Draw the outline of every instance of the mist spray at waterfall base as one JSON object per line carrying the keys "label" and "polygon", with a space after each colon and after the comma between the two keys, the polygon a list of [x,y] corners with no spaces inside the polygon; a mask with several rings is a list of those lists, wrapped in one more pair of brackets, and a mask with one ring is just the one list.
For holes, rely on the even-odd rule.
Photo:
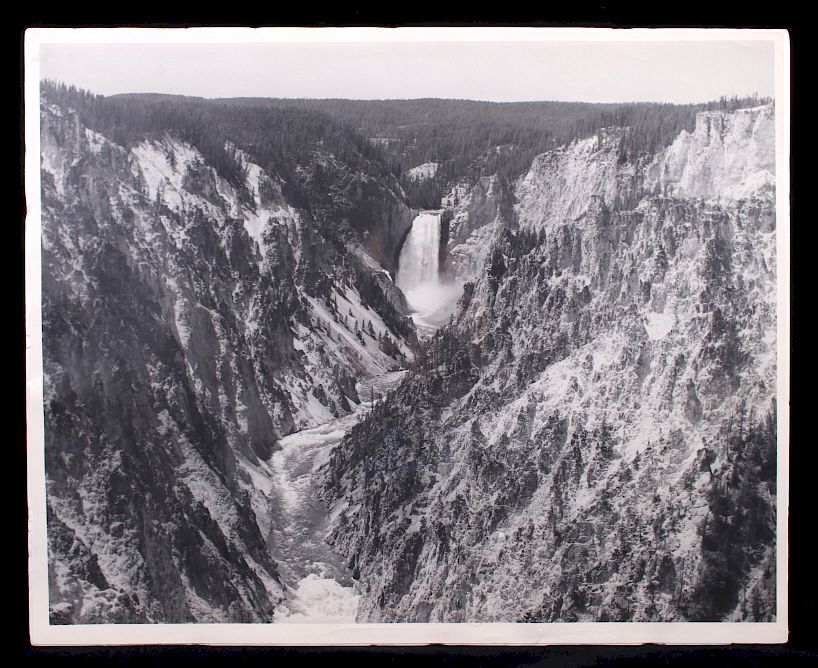
{"label": "mist spray at waterfall base", "polygon": [[416,216],[401,251],[396,284],[404,293],[410,306],[414,309],[413,319],[421,330],[434,330],[446,321],[453,312],[463,286],[442,279],[440,272],[440,253],[441,213],[424,212]]}
{"label": "mist spray at waterfall base", "polygon": [[454,308],[462,290],[462,286],[452,283],[440,283],[426,282],[404,290],[407,300],[416,312],[417,316],[430,323],[441,324],[454,312]]}

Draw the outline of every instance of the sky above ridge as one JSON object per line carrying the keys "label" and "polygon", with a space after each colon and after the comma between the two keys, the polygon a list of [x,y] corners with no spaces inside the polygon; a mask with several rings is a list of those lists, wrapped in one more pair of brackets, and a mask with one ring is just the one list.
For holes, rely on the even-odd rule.
{"label": "sky above ridge", "polygon": [[534,41],[377,41],[237,43],[118,43],[111,37],[108,43],[45,43],[40,45],[40,75],[106,95],[133,92],[152,92],[214,97],[289,97],[370,99],[439,97],[500,101],[551,100],[602,102],[645,101],[700,102],[726,95],[774,95],[774,44],[772,40],[638,41],[573,41],[541,39]]}

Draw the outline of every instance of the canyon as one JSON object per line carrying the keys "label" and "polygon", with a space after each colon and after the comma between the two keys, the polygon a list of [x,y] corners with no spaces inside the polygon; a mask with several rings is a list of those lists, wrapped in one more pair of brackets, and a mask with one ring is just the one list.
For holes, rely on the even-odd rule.
{"label": "canyon", "polygon": [[[42,253],[45,441],[51,623],[343,622],[771,621],[775,618],[776,434],[776,289],[774,105],[700,110],[689,128],[634,154],[634,128],[605,125],[536,155],[522,172],[455,173],[441,161],[421,160],[400,180],[381,152],[353,133],[332,151],[324,138],[346,134],[330,116],[312,116],[316,141],[303,153],[272,159],[238,122],[213,154],[169,123],[121,137],[70,97],[47,90],[41,100]],[[427,182],[442,190],[438,209],[419,205],[406,192]],[[271,114],[265,123],[302,123],[302,117]]]}

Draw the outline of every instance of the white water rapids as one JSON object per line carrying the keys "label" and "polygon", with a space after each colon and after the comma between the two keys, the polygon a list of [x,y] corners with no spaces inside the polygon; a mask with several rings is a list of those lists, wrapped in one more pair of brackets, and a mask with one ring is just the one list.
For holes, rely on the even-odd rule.
{"label": "white water rapids", "polygon": [[370,391],[376,400],[401,380],[406,371],[388,373],[359,384],[358,391],[363,401],[354,412],[312,428],[288,435],[279,441],[281,448],[274,453],[271,462],[273,473],[273,501],[274,527],[268,539],[269,552],[278,564],[280,576],[286,588],[287,598],[275,610],[274,622],[327,623],[355,623],[359,596],[353,579],[343,560],[326,541],[330,518],[328,510],[318,496],[316,474],[346,433],[365,416],[371,406]]}

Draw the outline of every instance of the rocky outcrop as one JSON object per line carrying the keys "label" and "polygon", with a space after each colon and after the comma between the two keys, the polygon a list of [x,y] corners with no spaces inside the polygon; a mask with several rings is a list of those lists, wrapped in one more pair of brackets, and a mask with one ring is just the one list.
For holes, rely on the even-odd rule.
{"label": "rocky outcrop", "polygon": [[538,157],[516,187],[515,227],[495,225],[482,269],[466,289],[455,323],[440,330],[403,384],[341,443],[325,470],[325,493],[337,512],[333,540],[361,581],[360,621],[600,621],[769,620],[775,618],[775,506],[776,262],[774,200],[765,175],[771,168],[772,107],[700,115],[692,140],[683,136],[667,150],[634,163],[621,158],[622,129],[611,129]]}
{"label": "rocky outcrop", "polygon": [[442,204],[448,223],[447,250],[444,268],[445,272],[454,278],[465,281],[473,279],[479,275],[486,259],[486,255],[499,232],[507,227],[514,228],[515,216],[513,209],[513,193],[506,180],[496,174],[491,176],[479,178],[475,183],[465,180],[454,184],[448,194],[442,198]]}

